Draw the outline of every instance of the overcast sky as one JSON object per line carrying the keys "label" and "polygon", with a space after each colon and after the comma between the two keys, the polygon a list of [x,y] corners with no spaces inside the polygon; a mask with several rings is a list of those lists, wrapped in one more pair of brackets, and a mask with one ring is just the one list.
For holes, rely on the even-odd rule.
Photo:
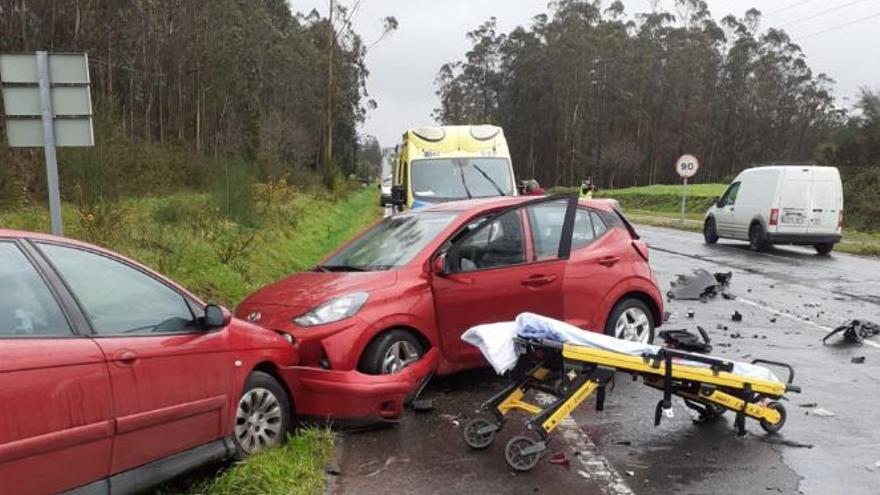
{"label": "overcast sky", "polygon": [[[380,37],[383,16],[395,15],[399,22],[399,30],[372,49],[365,58],[370,75],[367,84],[370,97],[378,102],[378,108],[370,112],[360,132],[375,135],[384,147],[394,145],[406,128],[433,123],[431,112],[438,104],[434,81],[439,67],[446,62],[462,59],[470,46],[464,34],[495,15],[500,31],[507,32],[519,25],[529,25],[533,16],[546,11],[547,0],[361,0],[361,7],[356,19],[356,28],[368,45]],[[880,0],[706,0],[713,15],[719,20],[731,12],[739,17],[751,7],[757,7],[765,14],[763,26],[783,27],[803,49],[814,73],[824,72],[836,80],[835,93],[839,105],[849,106],[862,86],[880,88],[877,35],[880,30]],[[317,8],[322,15],[327,14],[329,0],[289,0],[295,10],[306,13]],[[650,10],[650,0],[623,0],[629,15]],[[674,12],[674,0],[660,0],[660,6]],[[356,0],[339,0],[349,6]]]}

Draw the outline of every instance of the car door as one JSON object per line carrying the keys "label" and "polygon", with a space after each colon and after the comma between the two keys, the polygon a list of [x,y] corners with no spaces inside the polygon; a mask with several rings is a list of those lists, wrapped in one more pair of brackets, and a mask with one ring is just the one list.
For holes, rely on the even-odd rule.
{"label": "car door", "polygon": [[716,211],[716,224],[718,234],[723,237],[731,237],[735,235],[737,228],[735,221],[735,205],[736,199],[740,186],[740,182],[733,182],[718,201]]}
{"label": "car door", "polygon": [[0,374],[0,493],[6,495],[55,493],[94,483],[92,493],[106,493],[106,482],[114,432],[110,382],[103,353],[90,338],[76,333],[79,322],[70,312],[71,302],[55,279],[32,262],[23,243],[0,239]]}
{"label": "car door", "polygon": [[445,357],[451,361],[466,363],[479,363],[481,358],[477,349],[461,341],[460,335],[469,328],[479,324],[511,320],[521,313],[527,311],[558,318],[562,318],[562,286],[566,260],[570,249],[572,216],[576,199],[565,199],[532,202],[480,220],[481,224],[445,250],[447,273],[433,276],[432,287],[437,321]]}
{"label": "car door", "polygon": [[228,349],[226,329],[206,332],[196,319],[201,316],[193,303],[171,284],[124,260],[75,246],[52,243],[38,243],[39,248],[67,284],[88,319],[96,342],[107,358],[114,398],[117,426],[111,465],[112,475],[221,438],[229,430],[231,381],[235,364]]}

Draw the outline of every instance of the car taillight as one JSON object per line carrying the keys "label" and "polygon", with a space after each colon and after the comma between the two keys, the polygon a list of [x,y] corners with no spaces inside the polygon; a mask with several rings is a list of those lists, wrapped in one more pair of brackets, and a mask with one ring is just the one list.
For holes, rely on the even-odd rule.
{"label": "car taillight", "polygon": [[774,226],[778,225],[779,210],[775,208],[774,208],[770,210],[769,225]]}
{"label": "car taillight", "polygon": [[839,212],[838,224],[838,228],[842,228],[844,225],[844,211],[841,209]]}

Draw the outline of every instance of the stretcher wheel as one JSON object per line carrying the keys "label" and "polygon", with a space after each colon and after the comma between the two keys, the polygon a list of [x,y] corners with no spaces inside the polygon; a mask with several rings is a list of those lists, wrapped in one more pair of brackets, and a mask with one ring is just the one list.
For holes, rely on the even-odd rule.
{"label": "stretcher wheel", "polygon": [[760,425],[767,433],[772,434],[778,432],[785,424],[787,416],[785,407],[780,402],[770,402],[766,407],[776,410],[780,415],[780,419],[778,423],[772,424],[764,420],[760,420]]}
{"label": "stretcher wheel", "polygon": [[521,452],[532,447],[536,447],[538,443],[530,438],[522,436],[516,436],[507,443],[505,450],[505,455],[507,462],[513,470],[522,471],[528,471],[535,467],[539,461],[541,452],[543,449],[524,454]]}
{"label": "stretcher wheel", "polygon": [[[464,427],[462,434],[465,442],[468,446],[474,449],[481,450],[489,447],[494,440],[497,432],[499,429],[497,425],[483,418],[476,418],[467,422]],[[495,427],[490,431],[484,431],[490,427]]]}

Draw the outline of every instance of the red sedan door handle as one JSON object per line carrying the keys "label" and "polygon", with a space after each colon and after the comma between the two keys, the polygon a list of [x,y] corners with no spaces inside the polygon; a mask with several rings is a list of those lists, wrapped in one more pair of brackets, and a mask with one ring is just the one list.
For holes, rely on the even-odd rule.
{"label": "red sedan door handle", "polygon": [[134,352],[130,350],[122,350],[116,353],[115,353],[113,361],[117,366],[124,367],[131,367],[136,363],[138,359],[138,355]]}
{"label": "red sedan door handle", "polygon": [[557,277],[550,275],[547,276],[543,275],[534,275],[521,281],[521,284],[526,286],[535,287],[542,286],[553,282]]}
{"label": "red sedan door handle", "polygon": [[598,262],[600,264],[607,267],[611,267],[620,261],[620,257],[616,256],[607,256],[599,259]]}

